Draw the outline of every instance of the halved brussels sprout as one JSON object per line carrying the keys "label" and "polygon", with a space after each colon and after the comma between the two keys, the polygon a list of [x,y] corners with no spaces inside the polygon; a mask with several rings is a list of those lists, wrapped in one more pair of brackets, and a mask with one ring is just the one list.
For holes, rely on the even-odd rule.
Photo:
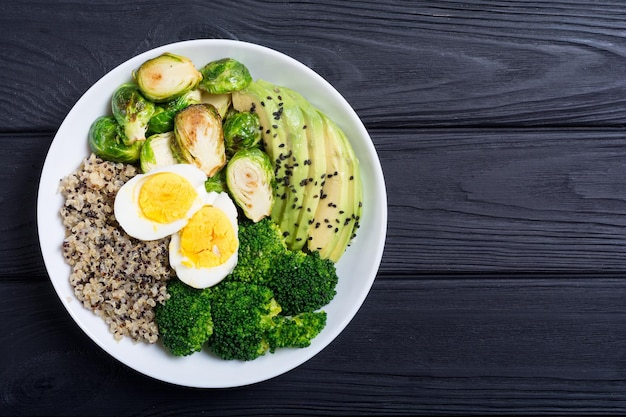
{"label": "halved brussels sprout", "polygon": [[113,116],[101,116],[94,121],[90,127],[88,134],[88,142],[93,153],[102,159],[114,162],[133,163],[138,161],[143,142],[141,141],[136,141],[128,145],[122,129]]}
{"label": "halved brussels sprout", "polygon": [[240,62],[232,58],[225,58],[210,62],[200,69],[202,75],[202,79],[199,85],[200,88],[212,94],[222,94],[240,90],[246,87],[252,80],[252,78],[246,66]]}
{"label": "halved brussels sprout", "polygon": [[112,97],[112,113],[117,122],[124,130],[125,139],[128,145],[136,141],[144,141],[149,121],[155,112],[155,105],[144,97],[140,92],[136,84],[132,83],[124,83],[115,90]]}
{"label": "halved brussels sprout", "polygon": [[218,111],[223,120],[231,108],[232,101],[232,97],[230,93],[220,94],[211,94],[206,92],[202,92],[200,100],[201,103],[207,103],[213,105]]}
{"label": "halved brussels sprout", "polygon": [[226,168],[226,182],[230,193],[236,203],[242,210],[246,217],[256,222],[270,215],[274,199],[273,189],[274,181],[274,171],[270,160],[267,154],[257,148],[238,151],[229,161]]}
{"label": "halved brussels sprout", "polygon": [[202,79],[202,75],[195,67],[192,61],[186,57],[166,52],[159,56],[146,61],[138,69],[133,72],[133,76],[143,94],[149,99],[156,102],[166,102],[178,97],[195,88]]}
{"label": "halved brussels sprout", "polygon": [[143,172],[146,173],[157,168],[173,165],[179,162],[174,151],[173,153],[172,147],[175,146],[175,138],[174,133],[170,131],[149,136],[144,143],[141,149],[140,156],[140,166]]}
{"label": "halved brussels sprout", "polygon": [[240,150],[256,147],[261,142],[262,134],[259,117],[256,113],[244,112],[231,112],[223,123],[224,138],[227,154],[232,155]]}
{"label": "halved brussels sprout", "polygon": [[192,90],[173,100],[161,105],[157,105],[155,113],[150,120],[148,124],[148,135],[172,131],[174,126],[174,118],[177,112],[192,104],[200,104],[201,94],[200,90]]}
{"label": "halved brussels sprout", "polygon": [[225,165],[226,159],[221,118],[216,108],[209,104],[195,104],[185,108],[176,114],[174,121],[174,133],[181,159],[200,168],[209,178]]}

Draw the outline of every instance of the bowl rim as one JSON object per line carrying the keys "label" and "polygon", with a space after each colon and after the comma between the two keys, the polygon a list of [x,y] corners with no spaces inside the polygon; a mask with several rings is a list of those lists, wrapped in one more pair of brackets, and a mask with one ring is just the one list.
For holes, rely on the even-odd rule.
{"label": "bowl rim", "polygon": [[[247,385],[270,379],[296,368],[316,355],[330,344],[346,327],[361,307],[371,289],[381,263],[386,238],[387,224],[387,198],[382,168],[372,141],[362,122],[352,107],[330,83],[306,65],[283,53],[261,45],[236,40],[214,39],[196,39],[167,44],[147,50],[132,57],[112,69],[90,86],[69,111],[56,133],[47,153],[41,173],[37,198],[37,226],[40,248],[46,269],[58,297],[74,321],[91,340],[110,355],[130,368],[152,378],[177,385],[202,388],[223,388]],[[269,73],[277,63],[287,65],[296,70],[297,81],[294,85],[281,83],[299,91],[298,86],[307,87],[301,80],[307,80],[316,87],[324,90],[325,97],[306,97],[314,104],[326,112],[338,113],[348,117],[343,124],[336,120],[343,130],[346,122],[360,139],[357,146],[351,141],[356,153],[367,158],[367,190],[376,206],[368,214],[377,220],[368,226],[368,237],[377,236],[376,242],[368,242],[365,260],[372,268],[361,281],[358,291],[344,288],[354,300],[351,306],[345,307],[342,315],[329,331],[317,337],[312,345],[305,349],[268,354],[254,361],[266,362],[281,355],[287,358],[288,366],[248,366],[250,362],[234,364],[228,368],[244,373],[259,368],[267,371],[246,377],[236,377],[215,381],[187,380],[183,377],[166,375],[143,364],[136,364],[152,345],[131,344],[136,351],[129,358],[123,355],[129,345],[127,341],[118,342],[119,349],[103,338],[101,328],[96,331],[92,328],[96,321],[104,322],[82,306],[77,299],[72,301],[68,295],[69,271],[65,277],[59,277],[59,257],[61,241],[57,241],[57,251],[51,249],[53,236],[58,237],[58,226],[54,226],[57,233],[50,233],[50,221],[59,213],[51,214],[50,200],[59,200],[53,194],[57,193],[59,177],[58,157],[68,151],[76,159],[75,155],[87,151],[86,131],[83,148],[71,150],[66,146],[73,142],[65,136],[71,133],[78,119],[95,94],[112,86],[114,81],[124,78],[122,71],[137,67],[142,62],[163,52],[194,51],[199,48],[215,48],[219,50],[235,52],[252,57],[263,56],[263,71]],[[339,278],[351,272],[350,262],[358,260],[357,254],[352,250],[349,261],[345,254],[337,264]],[[171,361],[181,363],[181,373],[193,371],[193,367],[184,365],[182,360],[161,354]],[[65,176],[76,170],[77,166],[67,168]],[[326,106],[319,106],[323,100]],[[114,336],[107,334],[111,341]],[[85,121],[78,121],[84,125]],[[304,352],[299,355],[293,353]]]}

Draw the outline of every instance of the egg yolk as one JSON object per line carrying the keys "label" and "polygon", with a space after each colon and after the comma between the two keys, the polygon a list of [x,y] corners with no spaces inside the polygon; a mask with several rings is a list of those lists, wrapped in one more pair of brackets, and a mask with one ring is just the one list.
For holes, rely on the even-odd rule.
{"label": "egg yolk", "polygon": [[192,265],[184,262],[185,266],[200,268],[208,268],[220,265],[227,261],[233,253],[237,252],[238,246],[237,237],[230,220],[223,211],[212,206],[206,205],[194,214],[188,223],[180,232],[180,251],[182,255],[188,258]]}
{"label": "egg yolk", "polygon": [[138,198],[138,204],[144,216],[149,219],[162,224],[166,224],[184,218],[198,196],[190,182],[180,175],[171,173],[158,173],[148,177],[142,186]]}

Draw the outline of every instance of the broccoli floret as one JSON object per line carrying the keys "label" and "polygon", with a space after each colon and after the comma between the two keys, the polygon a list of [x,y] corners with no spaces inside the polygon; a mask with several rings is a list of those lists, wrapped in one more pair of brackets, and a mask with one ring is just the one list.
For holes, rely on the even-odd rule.
{"label": "broccoli floret", "polygon": [[269,218],[265,218],[256,223],[248,220],[241,221],[239,228],[239,248],[238,261],[237,265],[230,275],[229,279],[244,282],[262,284],[264,283],[274,258],[283,254],[287,251],[282,233],[276,223]]}
{"label": "broccoli floret", "polygon": [[274,325],[270,330],[268,336],[268,341],[270,348],[270,352],[274,352],[278,348],[290,347],[297,348],[303,348],[311,345],[311,340],[317,336],[326,325],[327,314],[323,311],[318,312],[307,312],[299,314],[295,316],[284,316],[280,315],[273,318]]}
{"label": "broccoli floret", "polygon": [[198,290],[188,286],[177,279],[172,279],[167,283],[167,288],[170,298],[162,304],[158,304],[155,308],[155,320],[158,327],[162,343],[175,356],[186,356],[201,350],[202,345],[208,340],[213,331],[213,325],[211,311],[211,289]]}
{"label": "broccoli floret", "polygon": [[334,263],[327,259],[322,259],[317,251],[308,253],[297,251],[289,251],[284,254],[274,258],[268,275],[269,279],[267,284],[272,290],[277,301],[281,305],[284,315],[295,315],[305,312],[312,312],[328,304],[335,297],[338,278]]}
{"label": "broccoli floret", "polygon": [[291,251],[286,247],[284,238],[277,224],[268,217],[256,223],[245,221],[240,225],[239,232],[240,245],[237,265],[227,280],[258,284],[269,287],[273,292],[285,315],[294,315],[304,312],[312,312],[322,307],[330,302],[336,294],[335,289],[338,279],[334,263],[330,260],[321,258],[318,252]]}
{"label": "broccoli floret", "polygon": [[268,332],[274,325],[272,318],[280,313],[281,309],[273,297],[272,291],[265,286],[234,281],[225,281],[214,287],[212,309],[214,328],[214,332],[208,344],[214,353],[222,359],[252,360],[264,354],[269,348],[267,337]]}

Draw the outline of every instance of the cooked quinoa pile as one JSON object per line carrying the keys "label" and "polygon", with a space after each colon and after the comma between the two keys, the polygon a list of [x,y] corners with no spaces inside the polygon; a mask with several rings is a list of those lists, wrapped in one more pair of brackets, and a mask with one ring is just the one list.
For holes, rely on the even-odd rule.
{"label": "cooked quinoa pile", "polygon": [[93,154],[82,162],[77,171],[61,180],[60,189],[65,201],[60,213],[67,233],[63,245],[64,260],[72,267],[69,279],[75,294],[85,307],[92,310],[108,324],[111,332],[118,341],[128,335],[132,340],[153,343],[158,340],[158,329],[154,319],[154,307],[167,299],[166,283],[174,275],[168,261],[168,250],[169,238],[156,241],[146,242],[131,238],[119,226],[114,217],[113,208],[116,193],[123,184],[138,173],[134,166],[104,161]]}

